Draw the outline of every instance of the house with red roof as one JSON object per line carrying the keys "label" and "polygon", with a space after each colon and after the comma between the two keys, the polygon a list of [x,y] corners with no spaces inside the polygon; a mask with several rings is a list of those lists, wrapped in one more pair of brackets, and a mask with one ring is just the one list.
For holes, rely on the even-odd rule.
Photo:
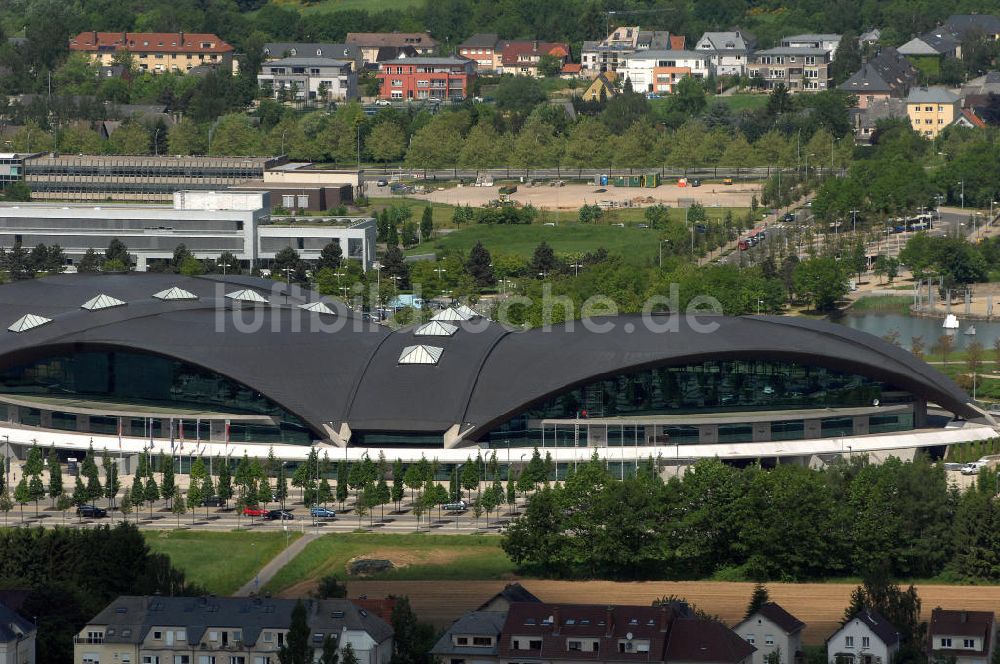
{"label": "house with red roof", "polygon": [[501,52],[501,72],[507,74],[522,75],[538,77],[542,76],[538,66],[542,57],[546,55],[554,57],[558,60],[560,69],[570,60],[570,49],[568,44],[564,42],[543,42],[535,40],[533,41],[509,41],[503,42]]}
{"label": "house with red roof", "polygon": [[102,32],[85,30],[69,40],[69,51],[88,55],[94,63],[100,66],[111,66],[116,55],[122,53],[132,54],[137,69],[153,73],[176,72],[184,73],[201,65],[211,65],[234,71],[233,47],[214,34],[204,33]]}

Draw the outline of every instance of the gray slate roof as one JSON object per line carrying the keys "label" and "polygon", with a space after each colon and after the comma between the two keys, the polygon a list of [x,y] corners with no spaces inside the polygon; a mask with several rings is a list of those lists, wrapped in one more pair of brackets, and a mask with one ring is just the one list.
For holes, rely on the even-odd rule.
{"label": "gray slate roof", "polygon": [[490,656],[495,655],[497,648],[497,642],[491,647],[459,646],[454,644],[453,635],[499,636],[506,620],[506,613],[487,611],[474,611],[465,614],[456,620],[452,625],[439,639],[430,652],[438,657],[449,656]]}
{"label": "gray slate roof", "polygon": [[885,47],[873,58],[867,62],[844,83],[840,85],[839,89],[858,94],[878,92],[888,93],[894,96],[901,96],[907,93],[910,87],[917,78],[917,71],[897,50],[891,47]]}
{"label": "gray slate roof", "polygon": [[946,89],[941,87],[918,87],[912,89],[907,98],[907,103],[923,103],[946,104],[954,103],[958,101],[958,96]]}
{"label": "gray slate roof", "polygon": [[[141,643],[153,627],[185,627],[189,644],[198,645],[209,628],[241,628],[243,642],[250,646],[255,644],[262,631],[273,629],[284,630],[289,627],[296,600],[284,599],[140,596],[120,596],[90,620],[88,625],[105,627],[105,643]],[[379,644],[392,636],[392,629],[385,621],[345,599],[307,600],[308,623],[313,634],[339,635],[343,629],[365,631]]]}
{"label": "gray slate roof", "polygon": [[291,57],[319,57],[339,59],[359,60],[361,55],[359,46],[340,43],[308,43],[286,42],[273,42],[264,44],[264,52],[272,58],[282,58],[286,52]]}
{"label": "gray slate roof", "polygon": [[290,58],[277,59],[263,63],[262,68],[267,68],[277,66],[281,66],[292,67],[296,66],[309,67],[319,67],[342,68],[354,64],[348,60],[327,58],[309,57],[288,57]]}
{"label": "gray slate roof", "polygon": [[3,604],[0,604],[0,643],[7,643],[18,640],[23,635],[29,634],[37,629],[34,624]]}
{"label": "gray slate roof", "polygon": [[474,48],[493,48],[497,45],[499,38],[497,33],[477,33],[472,35],[460,44],[459,48],[465,47]]}
{"label": "gray slate roof", "polygon": [[949,17],[942,26],[943,29],[961,39],[965,37],[970,31],[982,32],[987,35],[1000,34],[1000,17],[988,14],[956,14]]}

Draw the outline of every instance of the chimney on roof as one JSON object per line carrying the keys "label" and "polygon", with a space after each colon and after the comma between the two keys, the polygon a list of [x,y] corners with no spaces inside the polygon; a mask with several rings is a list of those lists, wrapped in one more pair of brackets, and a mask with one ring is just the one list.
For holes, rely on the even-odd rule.
{"label": "chimney on roof", "polygon": [[98,33],[95,29],[95,31],[93,31],[93,41],[95,46],[99,45],[98,44]]}
{"label": "chimney on roof", "polygon": [[537,52],[539,47],[539,43],[536,39],[532,44],[533,51]]}
{"label": "chimney on roof", "polygon": [[606,607],[606,632],[605,634],[606,638],[610,638],[613,634],[614,628],[614,607],[610,605]]}
{"label": "chimney on roof", "polygon": [[557,636],[560,634],[561,621],[560,610],[558,606],[553,607],[553,634]]}
{"label": "chimney on roof", "polygon": [[179,46],[183,46],[184,44],[184,36],[185,36],[183,31],[180,31],[179,34],[179,41],[178,39]]}

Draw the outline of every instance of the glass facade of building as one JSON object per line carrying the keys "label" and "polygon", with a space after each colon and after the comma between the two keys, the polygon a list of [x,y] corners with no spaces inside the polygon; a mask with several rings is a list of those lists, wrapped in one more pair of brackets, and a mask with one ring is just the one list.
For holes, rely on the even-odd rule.
{"label": "glass facade of building", "polygon": [[[542,431],[536,423],[544,419],[581,419],[582,424],[593,418],[659,416],[803,409],[869,407],[877,398],[883,405],[912,401],[909,396],[882,382],[862,376],[798,363],[761,360],[727,360],[685,365],[652,368],[602,379],[573,389],[533,406],[492,430],[482,440],[496,447],[536,446],[542,442]],[[635,441],[659,444],[697,443],[698,427],[679,425],[656,425],[656,441],[648,440],[643,426],[607,426],[607,445],[630,445]],[[558,446],[587,445],[587,426],[549,426],[545,428],[545,443]],[[747,442],[753,440],[752,427],[729,418],[730,423],[719,424],[718,442]],[[802,420],[790,416],[787,421],[772,423],[772,440],[805,438]],[[834,436],[852,433],[852,418],[823,418],[822,436]],[[912,413],[908,418],[879,424],[885,431],[912,428]]]}
{"label": "glass facade of building", "polygon": [[[276,442],[309,445],[314,437],[298,418],[269,399],[248,387],[219,374],[163,356],[129,351],[82,351],[45,358],[0,372],[0,393],[29,397],[33,395],[42,396],[74,397],[91,401],[106,401],[117,406],[156,407],[201,410],[217,409],[227,413],[272,416],[277,424],[232,422],[230,429],[230,441]],[[117,418],[91,415],[87,432],[109,434],[117,433]],[[54,428],[72,430],[77,428],[75,415],[53,411],[52,424]],[[20,417],[23,424],[39,426],[40,419],[36,408],[20,408]],[[157,421],[154,435],[161,438],[167,428]],[[141,418],[131,422],[134,431],[144,432]],[[193,422],[187,432],[194,437]]]}

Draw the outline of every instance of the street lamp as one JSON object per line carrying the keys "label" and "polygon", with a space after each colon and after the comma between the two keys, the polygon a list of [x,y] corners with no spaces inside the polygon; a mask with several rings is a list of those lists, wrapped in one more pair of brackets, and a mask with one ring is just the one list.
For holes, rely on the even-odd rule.
{"label": "street lamp", "polygon": [[664,243],[670,243],[670,239],[661,239],[659,242],[659,268],[663,269],[662,268],[662,247]]}
{"label": "street lamp", "polygon": [[758,298],[757,301],[757,315],[759,316],[761,313],[761,307],[763,303],[762,299]]}
{"label": "street lamp", "polygon": [[567,267],[569,267],[575,268],[574,269],[574,276],[578,276],[580,267],[584,266],[578,262],[576,262]]}

